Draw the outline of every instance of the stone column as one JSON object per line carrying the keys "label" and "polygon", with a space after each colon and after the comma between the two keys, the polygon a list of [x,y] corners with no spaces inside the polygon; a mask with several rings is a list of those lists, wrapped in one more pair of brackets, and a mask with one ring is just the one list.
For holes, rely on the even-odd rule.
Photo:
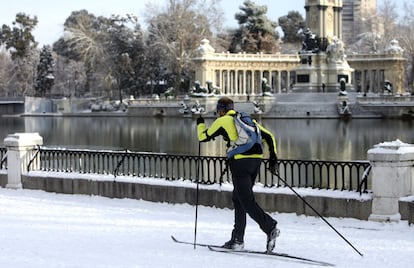
{"label": "stone column", "polygon": [[287,75],[286,80],[287,78],[286,84],[287,82],[286,86],[287,92],[290,92],[291,86],[291,81],[290,81],[291,79],[290,74],[290,70],[287,71]]}
{"label": "stone column", "polygon": [[283,71],[277,71],[277,93],[282,93],[281,82],[282,77],[281,76],[281,72]]}
{"label": "stone column", "polygon": [[232,80],[233,76],[232,71],[233,70],[229,69],[227,71],[228,75],[227,76],[228,81],[227,81],[229,92],[230,90],[231,94],[234,94],[234,87],[232,85]]}
{"label": "stone column", "polygon": [[4,143],[7,148],[7,164],[8,182],[6,188],[18,189],[22,188],[21,177],[22,173],[26,171],[28,163],[33,155],[32,153],[36,148],[37,145],[43,145],[43,138],[37,133],[17,133],[8,135],[4,140]]}
{"label": "stone column", "polygon": [[401,217],[399,210],[399,199],[402,197],[412,195],[414,192],[413,169],[414,161],[414,145],[404,143],[398,140],[391,142],[385,142],[374,146],[373,149],[368,150],[368,160],[370,160],[372,168],[372,186],[373,194],[372,213],[368,220],[385,222],[394,221],[399,221]]}
{"label": "stone column", "polygon": [[373,71],[371,68],[369,71],[369,92],[373,93],[377,93],[373,90],[375,90],[374,83],[374,76]]}
{"label": "stone column", "polygon": [[338,38],[342,40],[343,39],[342,26],[343,26],[342,23],[342,7],[337,7],[338,15],[338,22],[337,27],[338,25]]}

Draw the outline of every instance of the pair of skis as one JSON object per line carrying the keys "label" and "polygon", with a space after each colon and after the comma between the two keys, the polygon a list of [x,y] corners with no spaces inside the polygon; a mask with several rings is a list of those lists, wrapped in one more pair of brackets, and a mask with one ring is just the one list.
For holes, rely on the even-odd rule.
{"label": "pair of skis", "polygon": [[[283,253],[271,252],[269,253],[264,251],[246,250],[233,250],[224,248],[218,245],[206,244],[200,243],[196,243],[195,246],[206,247],[210,250],[216,252],[234,254],[261,255],[266,256],[270,256],[283,259],[289,259],[295,261],[313,265],[322,266],[334,266],[333,264],[322,261],[301,257]],[[172,240],[177,243],[191,245],[195,245],[193,244],[195,243],[179,240],[172,236],[171,236]]]}

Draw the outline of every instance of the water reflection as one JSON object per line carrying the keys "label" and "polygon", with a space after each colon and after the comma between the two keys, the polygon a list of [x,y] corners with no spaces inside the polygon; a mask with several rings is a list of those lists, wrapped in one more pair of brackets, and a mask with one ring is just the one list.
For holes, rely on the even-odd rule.
{"label": "water reflection", "polygon": [[374,145],[384,141],[392,141],[398,139],[408,143],[413,143],[412,122],[410,121],[373,119],[356,119],[347,121],[332,119],[302,120],[286,120],[276,119],[266,121],[270,129],[276,133],[279,146],[283,158],[292,159],[310,159],[333,160],[357,160],[366,159],[367,155],[367,150],[373,147]]}
{"label": "water reflection", "polygon": [[[27,117],[23,118],[0,118],[0,133],[3,138],[11,133],[20,132],[38,132],[44,138],[44,145],[74,148],[112,149],[127,149],[135,151],[148,151],[175,154],[198,154],[198,142],[196,136],[195,120],[190,118],[152,118],[130,117]],[[370,119],[354,119],[347,121],[332,119],[265,119],[261,123],[274,133],[278,143],[279,157],[284,159],[323,160],[365,160],[367,151],[374,145],[384,141],[392,141],[398,139],[408,143],[414,143],[414,136],[412,132],[413,121]],[[224,143],[220,137],[216,141],[203,144],[201,148],[203,155],[225,155]],[[212,120],[207,119],[205,123],[210,124]]]}

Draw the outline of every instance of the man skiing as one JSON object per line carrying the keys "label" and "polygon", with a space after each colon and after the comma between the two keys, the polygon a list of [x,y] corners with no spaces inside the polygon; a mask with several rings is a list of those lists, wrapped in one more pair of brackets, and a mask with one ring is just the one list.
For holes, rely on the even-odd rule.
{"label": "man skiing", "polygon": [[[263,156],[263,148],[261,140],[257,142],[250,148],[243,152],[237,149],[238,134],[235,122],[235,117],[237,113],[234,109],[234,103],[229,97],[223,97],[218,100],[217,107],[218,117],[208,129],[202,117],[197,118],[197,132],[199,141],[204,142],[212,140],[217,136],[221,135],[227,143],[228,150],[227,152],[228,162],[232,175],[232,179],[234,187],[232,197],[234,208],[234,226],[230,240],[224,243],[223,247],[229,249],[240,250],[244,248],[244,237],[246,225],[246,213],[257,222],[262,231],[267,234],[266,252],[271,252],[275,246],[276,239],[279,235],[279,229],[277,229],[277,221],[270,216],[256,203],[253,192],[253,187],[260,168],[261,160]],[[254,122],[260,131],[261,138],[267,143],[270,153],[269,168],[272,172],[276,172],[277,152],[275,139],[272,133],[256,122]]]}

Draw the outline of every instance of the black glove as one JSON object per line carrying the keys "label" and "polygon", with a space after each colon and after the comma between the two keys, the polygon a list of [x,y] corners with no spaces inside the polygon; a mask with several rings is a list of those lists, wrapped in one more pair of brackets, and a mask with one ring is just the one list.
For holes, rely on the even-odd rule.
{"label": "black glove", "polygon": [[272,174],[278,175],[279,172],[277,162],[277,157],[275,156],[271,156],[269,160],[269,169]]}
{"label": "black glove", "polygon": [[201,124],[205,122],[203,116],[202,118],[201,116],[197,118],[197,125]]}

